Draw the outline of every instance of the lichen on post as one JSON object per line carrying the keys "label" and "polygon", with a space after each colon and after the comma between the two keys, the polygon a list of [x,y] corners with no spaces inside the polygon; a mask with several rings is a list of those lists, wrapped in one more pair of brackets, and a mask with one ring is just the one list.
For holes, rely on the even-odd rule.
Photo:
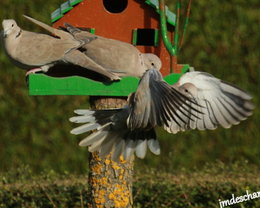
{"label": "lichen on post", "polygon": [[[89,185],[89,193],[92,201],[88,205],[88,207],[97,208],[131,208],[133,204],[132,193],[133,169],[134,161],[133,156],[129,161],[125,161],[121,156],[119,162],[112,161],[111,154],[101,158],[96,152],[90,154],[89,165],[89,177],[88,181]],[[126,98],[124,97],[117,98],[97,97],[91,97],[90,99],[91,107],[95,109],[103,109],[116,108],[123,107],[126,103]]]}

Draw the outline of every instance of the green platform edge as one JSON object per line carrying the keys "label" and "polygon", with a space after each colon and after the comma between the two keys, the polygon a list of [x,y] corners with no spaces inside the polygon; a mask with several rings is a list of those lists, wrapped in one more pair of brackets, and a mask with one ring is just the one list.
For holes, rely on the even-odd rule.
{"label": "green platform edge", "polygon": [[[35,96],[38,95],[78,95],[101,96],[127,96],[132,92],[136,91],[138,85],[139,79],[132,77],[127,77],[123,78],[119,81],[106,83],[94,81],[87,78],[76,76],[67,77],[63,78],[58,78],[50,77],[46,75],[42,74],[30,74],[29,77],[29,95]],[[188,71],[190,65],[186,64],[182,67],[182,72],[178,74],[172,73],[174,74],[167,75],[164,79],[167,83],[172,84],[178,81],[178,80],[182,74]]]}

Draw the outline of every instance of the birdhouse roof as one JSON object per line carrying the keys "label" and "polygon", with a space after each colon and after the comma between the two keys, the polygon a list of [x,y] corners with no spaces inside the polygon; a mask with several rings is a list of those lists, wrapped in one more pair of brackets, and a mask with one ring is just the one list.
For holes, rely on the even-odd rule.
{"label": "birdhouse roof", "polygon": [[[85,0],[68,0],[60,5],[60,7],[53,12],[52,11],[51,18],[51,22],[53,23],[62,18],[64,14],[68,12],[73,9],[73,7]],[[168,9],[167,5],[165,9],[165,10],[167,22],[173,26],[175,26],[175,23],[176,15]],[[150,6],[155,9],[155,10],[159,15],[159,1],[157,0],[141,0],[142,3],[142,1]]]}

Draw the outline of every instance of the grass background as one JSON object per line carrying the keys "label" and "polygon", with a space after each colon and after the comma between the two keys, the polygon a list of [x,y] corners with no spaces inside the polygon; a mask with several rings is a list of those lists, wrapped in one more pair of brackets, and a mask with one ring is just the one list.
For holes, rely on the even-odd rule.
{"label": "grass background", "polygon": [[[150,154],[143,160],[136,160],[135,169],[139,172],[144,172],[148,169],[155,173],[153,181],[156,177],[157,172],[164,172],[175,175],[185,172],[186,176],[201,169],[206,170],[211,170],[205,163],[213,167],[220,163],[232,172],[232,164],[242,164],[245,173],[259,174],[260,159],[259,102],[259,88],[260,29],[259,0],[244,0],[216,1],[199,0],[201,1],[193,1],[190,23],[185,38],[185,42],[179,57],[179,63],[187,63],[194,66],[196,70],[209,72],[218,77],[237,85],[251,93],[256,107],[253,116],[239,125],[227,130],[220,128],[214,131],[192,131],[173,135],[166,133],[161,129],[157,129],[159,137],[162,153],[159,157]],[[8,173],[11,179],[5,183],[17,183],[15,179],[20,180],[21,170],[29,169],[31,176],[41,175],[50,171],[61,174],[77,175],[84,174],[88,171],[88,153],[86,149],[78,146],[80,138],[68,134],[73,125],[67,121],[72,114],[73,109],[78,108],[88,107],[88,97],[82,96],[41,96],[29,97],[25,80],[25,72],[11,64],[0,48],[0,174],[4,175]],[[50,14],[64,1],[60,0],[0,0],[0,20],[10,18],[15,19],[22,28],[29,30],[37,31],[37,27],[24,19],[21,15],[26,14],[47,23],[50,22]],[[243,193],[247,189],[242,182],[233,189]],[[213,186],[207,190],[212,194],[220,192]],[[170,8],[174,10],[174,1],[167,1]],[[255,187],[255,181],[251,180],[250,184]],[[241,168],[237,167],[234,172],[239,172]],[[232,183],[227,190],[232,190]],[[150,180],[144,180],[148,185]],[[216,174],[212,170],[212,177]],[[171,181],[170,177],[165,179]]]}
{"label": "grass background", "polygon": [[[141,172],[137,170],[134,178],[133,189],[133,193],[134,207],[139,208],[170,208],[168,207],[181,208],[185,207],[194,208],[220,208],[218,199],[222,200],[230,200],[232,193],[236,197],[245,195],[247,190],[251,194],[257,190],[260,186],[259,169],[255,166],[250,165],[246,163],[236,163],[228,166],[223,163],[219,162],[213,164],[206,164],[203,169],[184,170],[173,173],[166,173],[152,169]],[[16,173],[12,172],[0,175],[0,208],[21,208],[35,208],[42,207],[46,208],[61,207],[80,208],[87,207],[89,199],[86,176],[67,173],[59,174],[52,171],[46,172],[36,176],[30,170],[27,166],[19,168]],[[256,199],[233,205],[232,208],[246,208],[244,207],[256,208],[260,208],[260,199]]]}

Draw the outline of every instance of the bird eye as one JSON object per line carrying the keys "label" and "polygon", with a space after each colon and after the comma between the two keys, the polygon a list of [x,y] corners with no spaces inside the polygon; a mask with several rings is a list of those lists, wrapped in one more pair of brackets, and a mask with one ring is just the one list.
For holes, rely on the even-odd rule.
{"label": "bird eye", "polygon": [[152,63],[152,66],[154,66],[154,63]]}
{"label": "bird eye", "polygon": [[10,25],[13,27],[14,27],[14,24]]}

